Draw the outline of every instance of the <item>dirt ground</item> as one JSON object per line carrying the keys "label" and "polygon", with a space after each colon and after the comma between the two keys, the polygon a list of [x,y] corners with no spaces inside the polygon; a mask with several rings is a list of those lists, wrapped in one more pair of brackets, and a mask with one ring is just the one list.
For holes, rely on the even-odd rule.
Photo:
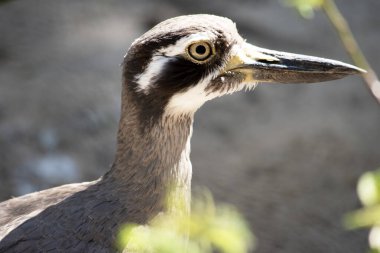
{"label": "dirt ground", "polygon": [[[93,180],[107,170],[113,158],[120,102],[120,62],[131,42],[157,22],[176,15],[195,13],[211,13],[229,17],[235,21],[241,33],[248,41],[264,47],[349,61],[335,33],[322,13],[317,13],[313,20],[304,20],[293,10],[282,6],[277,0],[225,1],[174,1],[68,0],[64,1],[34,0],[15,0],[0,6],[0,200],[65,183]],[[260,85],[254,92],[236,94],[207,103],[197,114],[192,142],[193,180],[195,186],[208,186],[218,200],[236,205],[248,219],[258,240],[256,252],[262,253],[283,252],[317,252],[352,253],[365,252],[367,243],[367,231],[346,231],[340,223],[344,214],[360,206],[354,190],[360,173],[380,167],[380,108],[371,97],[359,77],[350,77],[339,81],[313,85]],[[337,0],[338,4],[347,18],[363,49],[376,71],[380,74],[380,14],[380,1]]]}

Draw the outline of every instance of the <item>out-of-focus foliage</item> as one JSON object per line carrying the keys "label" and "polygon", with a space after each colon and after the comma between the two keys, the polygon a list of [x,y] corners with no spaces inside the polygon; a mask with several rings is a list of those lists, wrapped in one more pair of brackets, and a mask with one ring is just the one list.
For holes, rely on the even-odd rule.
{"label": "out-of-focus foliage", "polygon": [[366,206],[372,206],[377,204],[380,203],[380,170],[378,171],[372,171],[364,173],[359,180],[357,189],[358,195],[362,203]]}
{"label": "out-of-focus foliage", "polygon": [[345,18],[340,11],[334,0],[282,0],[286,5],[296,8],[303,17],[310,18],[314,16],[314,10],[318,9],[322,9],[337,32],[345,49],[356,65],[366,70],[368,72],[361,74],[364,80],[366,85],[374,99],[380,104],[380,80],[376,73],[369,63],[359,46]]}
{"label": "out-of-focus foliage", "polygon": [[321,8],[325,0],[281,0],[283,1],[285,5],[296,8],[300,14],[302,16],[305,18],[312,18],[314,15],[314,10],[319,9]]}
{"label": "out-of-focus foliage", "polygon": [[[380,97],[378,89],[380,83],[377,76],[361,51],[344,17],[341,13],[333,0],[281,0],[287,5],[296,8],[303,17],[310,18],[314,16],[314,10],[323,9],[330,21],[337,31],[347,52],[349,53],[355,64],[363,68],[367,69],[368,73],[363,76],[374,97],[380,102]],[[369,242],[371,249],[371,253],[380,253],[380,169],[376,171],[364,173],[359,180],[357,188],[358,195],[360,200],[364,206],[364,208],[348,214],[344,218],[345,226],[351,229],[365,227],[372,227],[369,236]]]}
{"label": "out-of-focus foliage", "polygon": [[363,208],[354,212],[350,213],[345,216],[344,222],[346,226],[351,229],[365,227],[372,227],[369,236],[369,242],[371,249],[371,253],[380,253],[380,169],[376,170],[378,171],[373,171],[364,173],[360,178],[358,184],[357,190],[358,194],[360,200],[364,206]]}
{"label": "out-of-focus foliage", "polygon": [[246,253],[254,246],[254,238],[248,227],[246,222],[236,209],[228,205],[215,205],[212,197],[210,193],[205,193],[199,197],[195,197],[192,202],[192,207],[191,214],[185,216],[183,212],[171,212],[167,214],[161,214],[152,221],[149,226],[141,226],[134,224],[128,224],[123,227],[120,233],[118,242],[121,249],[125,249],[129,252],[140,253],[176,253],[180,252],[201,253],[211,253],[215,251],[222,253]]}

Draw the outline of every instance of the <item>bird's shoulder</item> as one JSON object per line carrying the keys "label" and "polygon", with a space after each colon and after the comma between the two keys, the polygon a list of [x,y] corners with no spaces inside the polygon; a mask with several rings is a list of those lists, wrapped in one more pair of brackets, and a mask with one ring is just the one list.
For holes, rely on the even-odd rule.
{"label": "bird's shoulder", "polygon": [[92,183],[78,183],[74,184],[69,184],[44,190],[37,192],[32,193],[22,196],[16,198],[12,198],[6,201],[0,203],[0,240],[14,228],[21,224],[27,220],[35,216],[48,207],[56,204],[79,191],[86,189]]}
{"label": "bird's shoulder", "polygon": [[102,196],[101,191],[99,191],[97,181],[86,183],[66,185],[12,199],[0,204],[1,223],[0,228],[0,252],[44,252],[48,251],[59,252],[113,252],[116,232],[118,227],[117,221],[121,211],[114,206],[120,204],[115,200],[110,200],[110,198]]}

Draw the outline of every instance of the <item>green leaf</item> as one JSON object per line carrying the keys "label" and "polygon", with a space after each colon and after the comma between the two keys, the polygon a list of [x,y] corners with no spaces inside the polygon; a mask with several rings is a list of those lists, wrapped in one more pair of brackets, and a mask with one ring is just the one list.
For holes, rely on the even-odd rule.
{"label": "green leaf", "polygon": [[378,225],[380,224],[380,205],[376,205],[376,206],[369,207],[352,212],[348,214],[344,217],[344,224],[347,228],[351,229],[363,227],[367,227],[371,226]]}
{"label": "green leaf", "polygon": [[[153,220],[149,226],[141,226],[134,224],[129,224],[124,226],[119,234],[118,243],[120,249],[122,250],[126,248],[130,251],[136,253],[176,253],[180,252],[199,253],[211,253],[215,250],[221,253],[247,253],[253,246],[254,242],[254,238],[246,222],[236,209],[228,205],[215,205],[211,193],[204,191],[201,197],[194,197],[193,202],[192,211],[190,215],[183,215],[183,212],[168,213],[160,215]],[[169,206],[173,206],[173,202],[169,201]]]}
{"label": "green leaf", "polygon": [[378,226],[376,226],[372,228],[369,234],[369,244],[372,250],[371,252],[375,252],[379,253],[380,249],[380,227]]}
{"label": "green leaf", "polygon": [[368,206],[377,205],[375,204],[380,204],[380,170],[375,171],[367,172],[360,177],[357,188],[358,195],[363,205]]}

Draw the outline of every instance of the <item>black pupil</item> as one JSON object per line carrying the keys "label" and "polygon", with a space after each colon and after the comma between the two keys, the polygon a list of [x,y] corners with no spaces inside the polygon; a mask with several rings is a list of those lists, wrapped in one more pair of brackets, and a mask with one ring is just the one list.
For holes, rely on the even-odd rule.
{"label": "black pupil", "polygon": [[198,45],[195,50],[197,54],[202,55],[206,53],[206,47],[202,45]]}

